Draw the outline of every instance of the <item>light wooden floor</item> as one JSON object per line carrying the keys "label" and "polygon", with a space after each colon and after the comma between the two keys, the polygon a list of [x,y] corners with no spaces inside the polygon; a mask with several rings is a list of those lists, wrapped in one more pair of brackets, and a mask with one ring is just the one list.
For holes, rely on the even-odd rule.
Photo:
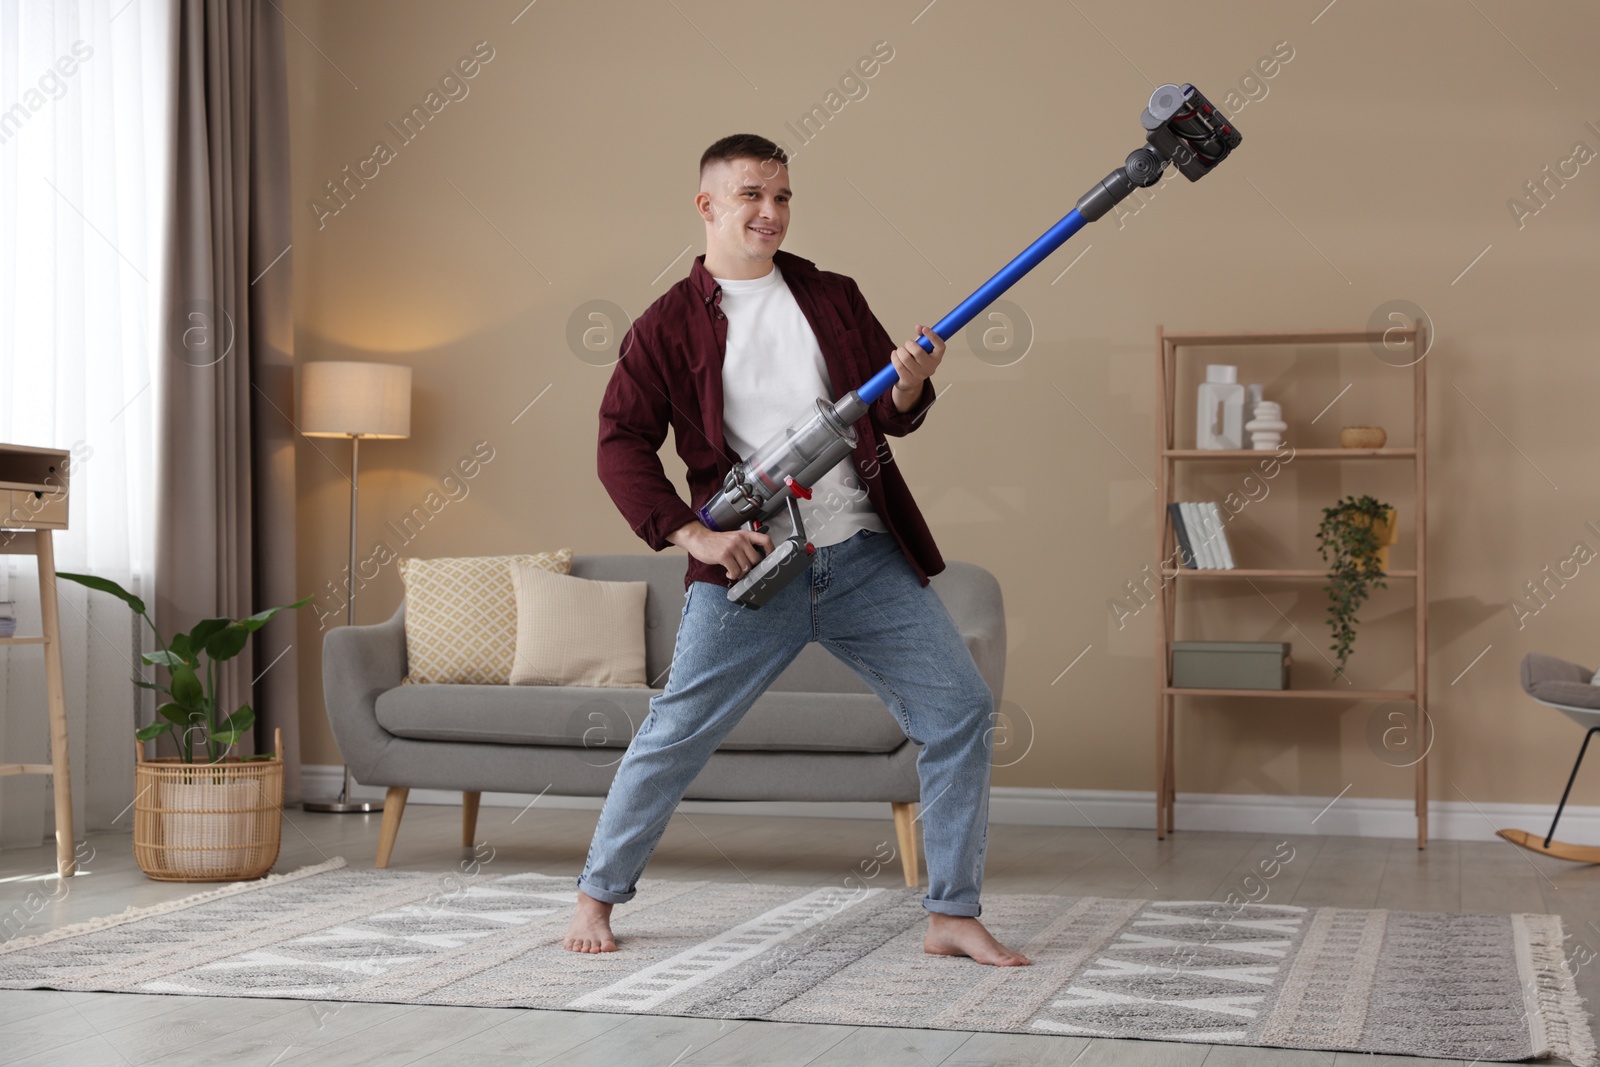
{"label": "light wooden floor", "polygon": [[[1058,1064],[1235,1067],[1428,1067],[1444,1061],[1135,1041],[527,1010],[38,991],[0,991],[0,1063],[74,1067],[159,1063],[165,1067],[280,1064],[504,1067],[777,1065],[907,1067]],[[1507,844],[1436,842],[1420,854],[1407,840],[1289,837],[1295,856],[1268,885],[1266,902],[1418,910],[1561,913],[1566,922],[1582,995],[1593,1005],[1600,987],[1600,908],[1600,870],[1526,854]],[[993,825],[990,832],[985,894],[1027,893],[1216,900],[1249,889],[1243,882],[1285,837],[1183,832],[1159,843],[1152,832]],[[895,837],[886,804],[882,821],[676,814],[646,877],[817,885],[841,882]],[[597,812],[483,808],[476,836],[495,850],[485,873],[532,871],[575,878],[582,866]],[[94,856],[65,899],[35,915],[22,934],[191,894],[207,886],[151,882],[136,868],[127,834],[90,834]],[[321,815],[289,810],[278,872],[343,855],[353,867],[372,864],[380,817]],[[460,846],[459,809],[414,805],[406,810],[392,868],[447,872],[472,853]],[[0,852],[0,916],[10,913],[53,867],[53,846]],[[898,886],[897,868],[890,868],[876,884]],[[626,906],[616,914],[619,937],[627,934]]]}

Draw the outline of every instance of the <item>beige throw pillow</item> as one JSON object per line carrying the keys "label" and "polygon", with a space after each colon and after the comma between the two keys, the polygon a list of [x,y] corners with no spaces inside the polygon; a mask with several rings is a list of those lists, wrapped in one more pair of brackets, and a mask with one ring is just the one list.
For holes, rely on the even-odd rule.
{"label": "beige throw pillow", "polygon": [[509,682],[513,685],[646,688],[645,609],[648,583],[589,580],[556,573],[513,559],[508,565],[516,603],[516,646]]}
{"label": "beige throw pillow", "polygon": [[517,617],[515,593],[507,569],[509,562],[564,575],[571,571],[572,548],[520,555],[428,559],[402,558],[399,567],[406,594],[405,626],[408,662],[408,681],[419,684],[508,684],[516,645]]}

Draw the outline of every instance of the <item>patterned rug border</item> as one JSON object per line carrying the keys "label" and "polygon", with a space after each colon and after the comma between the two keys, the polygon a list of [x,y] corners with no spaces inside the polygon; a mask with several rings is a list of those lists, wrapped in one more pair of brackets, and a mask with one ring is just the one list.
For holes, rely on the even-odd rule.
{"label": "patterned rug border", "polygon": [[151,905],[139,906],[129,905],[123,912],[94,918],[34,935],[13,938],[0,944],[0,955],[145,919],[221,899],[294,881],[347,866],[345,857],[337,856],[324,862],[251,880],[238,881],[180,898]]}

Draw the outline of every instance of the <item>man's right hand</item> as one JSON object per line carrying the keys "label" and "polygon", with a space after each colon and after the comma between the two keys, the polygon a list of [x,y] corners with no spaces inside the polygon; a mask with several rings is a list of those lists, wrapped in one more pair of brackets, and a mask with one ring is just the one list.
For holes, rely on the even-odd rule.
{"label": "man's right hand", "polygon": [[730,581],[741,579],[765,554],[773,550],[773,542],[769,535],[742,528],[726,532],[714,532],[696,519],[670,534],[668,540],[684,548],[694,558],[705,564],[724,567]]}

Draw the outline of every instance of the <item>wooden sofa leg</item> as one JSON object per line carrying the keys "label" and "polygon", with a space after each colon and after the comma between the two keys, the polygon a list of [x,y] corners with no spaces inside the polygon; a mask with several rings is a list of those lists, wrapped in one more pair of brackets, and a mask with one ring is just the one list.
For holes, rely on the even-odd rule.
{"label": "wooden sofa leg", "polygon": [[913,809],[915,804],[909,802],[892,803],[894,821],[906,886],[912,887],[920,884],[918,849]]}
{"label": "wooden sofa leg", "polygon": [[387,868],[397,836],[409,790],[409,787],[389,787],[386,796],[380,834],[380,839],[375,866],[379,868]]}
{"label": "wooden sofa leg", "polygon": [[463,799],[462,843],[464,847],[471,848],[475,843],[474,839],[481,792],[463,792]]}

